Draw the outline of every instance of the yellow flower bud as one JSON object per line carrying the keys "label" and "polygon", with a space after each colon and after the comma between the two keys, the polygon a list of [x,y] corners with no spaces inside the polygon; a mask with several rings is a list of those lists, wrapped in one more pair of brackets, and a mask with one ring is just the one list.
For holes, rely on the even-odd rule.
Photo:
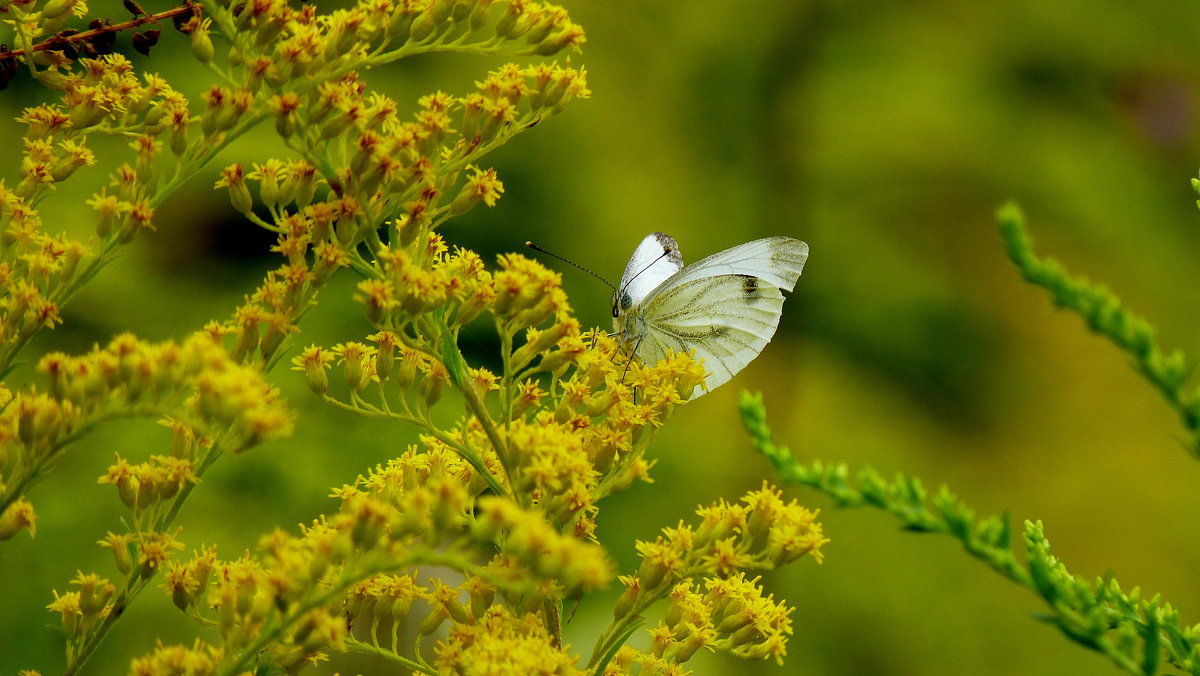
{"label": "yellow flower bud", "polygon": [[190,35],[192,49],[194,54],[199,61],[204,64],[210,63],[214,57],[215,51],[213,43],[209,34],[209,28],[211,25],[211,19],[206,18],[200,25],[193,29]]}
{"label": "yellow flower bud", "polygon": [[32,505],[22,497],[8,506],[0,517],[0,541],[8,540],[22,530],[29,530],[31,536],[36,534],[36,515]]}
{"label": "yellow flower bud", "polygon": [[132,540],[132,536],[125,534],[115,534],[110,532],[105,539],[99,542],[100,545],[108,548],[112,551],[118,571],[127,576],[131,572],[133,567],[133,563],[130,549]]}
{"label": "yellow flower bud", "polygon": [[449,379],[449,374],[444,366],[437,362],[430,362],[426,368],[426,373],[420,384],[420,392],[427,406],[431,408],[440,400],[445,386]]}
{"label": "yellow flower bud", "polygon": [[614,619],[621,619],[633,612],[641,596],[641,581],[637,576],[632,577],[624,576],[620,579],[626,584],[626,590],[619,598],[614,607]]}
{"label": "yellow flower bud", "polygon": [[421,623],[419,629],[419,636],[428,636],[434,633],[445,621],[448,617],[447,613],[443,610],[439,608],[430,613]]}
{"label": "yellow flower bud", "polygon": [[71,12],[74,7],[76,0],[49,0],[42,8],[41,12],[43,19],[54,19]]}

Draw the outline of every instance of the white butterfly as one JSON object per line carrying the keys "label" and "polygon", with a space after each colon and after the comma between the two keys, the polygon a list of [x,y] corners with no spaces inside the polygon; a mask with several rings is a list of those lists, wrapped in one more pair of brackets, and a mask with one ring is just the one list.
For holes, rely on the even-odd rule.
{"label": "white butterfly", "polygon": [[[705,387],[710,391],[729,380],[762,351],[777,330],[784,300],[781,290],[792,291],[808,257],[808,244],[788,237],[772,237],[753,241],[722,251],[686,267],[674,238],[657,231],[647,236],[633,253],[611,302],[617,338],[649,365],[667,356],[668,351],[691,352],[709,369]],[[702,396],[706,390],[698,388],[692,399]]]}

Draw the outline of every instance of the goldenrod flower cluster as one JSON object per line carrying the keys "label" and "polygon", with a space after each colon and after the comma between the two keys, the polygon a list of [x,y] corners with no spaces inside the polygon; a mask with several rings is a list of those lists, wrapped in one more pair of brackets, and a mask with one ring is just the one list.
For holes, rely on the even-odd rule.
{"label": "goldenrod flower cluster", "polygon": [[[600,587],[612,579],[611,566],[600,547],[560,534],[540,517],[497,495],[475,500],[483,485],[472,481],[473,469],[451,450],[434,444],[426,453],[413,449],[350,486],[336,490],[343,503],[338,513],[317,520],[296,537],[277,531],[261,540],[262,555],[221,563],[212,548],[199,552],[187,563],[170,562],[165,585],[175,604],[188,613],[217,625],[221,632],[221,646],[201,649],[203,655],[214,657],[216,673],[245,665],[257,649],[268,650],[254,659],[288,669],[322,658],[328,650],[342,650],[351,638],[349,623],[369,627],[368,640],[382,641],[380,625],[390,634],[393,651],[400,625],[413,620],[422,636],[431,635],[449,621],[452,635],[482,651],[491,646],[480,633],[505,622],[500,601],[527,614],[539,611],[549,598],[556,600]],[[453,588],[436,578],[421,586],[410,567],[433,563],[465,574],[465,583]],[[439,659],[450,659],[457,652],[439,647]],[[534,619],[515,625],[533,627]]]}
{"label": "goldenrod flower cluster", "polygon": [[188,676],[203,676],[216,673],[215,669],[222,656],[219,650],[205,644],[197,639],[191,648],[179,645],[165,645],[160,641],[153,652],[148,655],[134,659],[130,669],[131,676],[156,676],[162,674],[184,674]]}
{"label": "goldenrod flower cluster", "polygon": [[[537,512],[524,510],[507,498],[492,496],[478,502],[478,514],[474,526],[475,536],[496,545],[500,551],[496,562],[512,582],[538,580],[536,595],[557,600],[602,588],[613,578],[611,564],[601,548],[568,535],[562,535]],[[520,597],[511,597],[510,603],[521,608]]]}
{"label": "goldenrod flower cluster", "polygon": [[[17,350],[43,328],[52,328],[60,322],[60,299],[62,292],[80,272],[80,264],[90,252],[83,244],[60,235],[51,237],[42,231],[42,221],[34,208],[37,180],[18,190],[9,190],[0,180],[0,231],[4,232],[0,257],[0,364],[9,365]],[[27,163],[29,171],[36,173],[49,170],[49,164],[55,162],[48,140],[40,140],[33,145],[36,160],[31,156]]]}
{"label": "goldenrod flower cluster", "polygon": [[25,138],[26,157],[22,167],[22,180],[11,192],[30,204],[80,168],[96,164],[96,158],[85,142],[91,133],[117,133],[133,138],[129,145],[134,152],[134,161],[120,164],[112,176],[112,183],[87,202],[97,214],[96,232],[104,246],[99,258],[104,261],[114,245],[128,243],[139,230],[151,229],[159,190],[165,182],[164,136],[176,162],[190,149],[186,134],[189,121],[188,100],[155,74],[139,78],[132,64],[120,54],[109,54],[93,59],[80,59],[76,70],[59,72],[60,63],[52,65],[57,88],[63,90],[61,102],[26,109],[18,120],[28,126]]}
{"label": "goldenrod flower cluster", "polygon": [[51,352],[37,365],[48,381],[47,392],[19,391],[0,415],[0,466],[5,509],[0,521],[0,536],[9,537],[22,525],[32,532],[35,523],[31,505],[21,495],[87,429],[112,417],[155,416],[173,433],[168,452],[135,464],[120,456],[98,482],[114,486],[121,504],[130,511],[127,533],[110,533],[99,543],[111,551],[122,580],[119,586],[93,573],[80,573],[74,582],[81,589],[56,595],[48,609],[58,614],[67,642],[69,660],[83,659],[92,650],[119,615],[112,611],[122,608],[164,568],[183,545],[169,528],[178,509],[208,466],[225,450],[235,454],[291,431],[292,420],[274,388],[265,383],[260,372],[236,362],[205,334],[196,334],[184,342],[146,343],[126,333],[80,357]]}
{"label": "goldenrod flower cluster", "polygon": [[55,600],[47,607],[53,612],[60,613],[63,629],[70,635],[76,635],[89,630],[108,616],[112,608],[111,601],[116,591],[115,585],[95,574],[87,574],[79,573],[72,584],[79,586],[79,590],[61,594],[54,592]]}
{"label": "goldenrod flower cluster", "polygon": [[619,605],[616,613],[619,618],[627,608],[637,608],[641,597],[655,594],[679,579],[701,574],[726,577],[743,570],[770,570],[805,555],[811,555],[819,562],[821,558],[820,547],[827,542],[814,512],[794,502],[784,503],[778,489],[765,484],[762,489],[748,493],[739,505],[720,501],[696,511],[702,519],[697,527],[681,523],[677,527],[664,529],[662,535],[652,542],[639,541],[637,546],[642,562],[637,575],[628,578],[625,602]]}
{"label": "goldenrod flower cluster", "polygon": [[[340,268],[353,267],[367,278],[358,287],[372,321],[384,328],[396,328],[397,312],[409,317],[425,313],[453,298],[456,323],[466,324],[491,303],[495,288],[477,255],[461,250],[449,255],[433,227],[481,202],[492,206],[504,189],[493,169],[479,169],[473,161],[544,115],[554,114],[572,99],[588,96],[583,72],[568,67],[550,66],[523,68],[506,65],[478,84],[479,92],[462,98],[440,93],[422,98],[416,121],[400,121],[395,102],[378,94],[367,95],[364,83],[350,75],[310,90],[303,101],[294,91],[277,96],[272,105],[283,133],[314,154],[332,142],[339,165],[318,181],[313,161],[269,161],[248,172],[240,165],[228,166],[216,186],[228,188],[233,205],[249,218],[278,233],[277,251],[288,259],[236,313],[232,321],[214,326],[213,330],[237,335],[235,355],[259,353],[268,362],[322,285]],[[263,221],[256,214],[251,184],[256,182],[258,200],[270,213],[272,222]],[[390,218],[387,247],[380,238],[379,225]],[[373,261],[363,260],[359,246],[371,248]],[[320,187],[327,190],[326,200],[313,201]]]}
{"label": "goldenrod flower cluster", "polygon": [[578,659],[567,652],[570,648],[558,646],[537,615],[527,614],[517,617],[501,606],[492,606],[479,618],[471,622],[455,623],[444,640],[437,645],[435,666],[440,674],[475,674],[484,664],[489,673],[504,674],[537,674],[547,676],[583,676],[586,672],[577,666]]}
{"label": "goldenrod flower cluster", "polygon": [[[358,551],[354,526],[371,521],[346,519],[315,523],[300,536],[291,536],[279,531],[264,537],[259,545],[263,552],[261,559],[247,555],[235,561],[218,561],[214,547],[197,552],[188,563],[170,562],[164,585],[176,606],[205,623],[218,627],[221,646],[198,643],[190,653],[204,655],[205,669],[194,673],[237,673],[253,660],[292,670],[324,658],[328,649],[341,649],[347,634],[346,619],[331,610],[341,588],[346,585],[342,571],[351,561],[360,562],[370,546]],[[165,673],[148,670],[144,673]]]}
{"label": "goldenrod flower cluster", "polygon": [[[348,602],[349,616],[370,624],[362,639],[374,647],[393,651],[416,601],[434,608],[419,625],[424,636],[446,621],[473,638],[498,602],[517,615],[496,615],[510,621],[535,614],[542,627],[551,627],[553,602],[598,587],[612,576],[606,559],[583,544],[594,532],[598,501],[649,473],[644,451],[656,428],[701,385],[705,370],[686,355],[673,355],[654,365],[628,361],[611,338],[600,332],[582,333],[561,290],[559,275],[520,255],[501,256],[498,271],[489,274],[475,256],[459,250],[450,255],[435,237],[418,250],[404,249],[382,255],[383,278],[360,283],[358,299],[381,331],[370,338],[378,348],[354,341],[327,348],[311,347],[293,361],[317,395],[350,410],[414,423],[427,431],[421,446],[336,493],[346,502],[380,498],[406,515],[391,525],[391,532],[424,538],[424,544],[460,542],[459,554],[449,558],[467,577],[451,596],[437,596],[438,581],[418,585],[415,574],[388,573],[358,584]],[[777,489],[765,486],[736,504],[720,502],[700,510],[701,524],[667,529],[657,541],[637,545],[644,561],[637,575],[622,577],[628,589],[616,607],[614,624],[592,656],[615,655],[607,672],[626,673],[636,662],[645,673],[684,673],[677,667],[702,648],[719,649],[747,657],[782,657],[790,631],[789,608],[767,596],[742,571],[771,569],[809,553],[819,560],[824,538],[815,513],[783,500]],[[501,339],[503,371],[496,374],[467,365],[453,343],[459,327],[478,316],[489,316]],[[666,619],[652,633],[652,649],[642,653],[600,650],[652,603],[670,597],[674,601]],[[430,413],[448,389],[456,391],[468,414],[455,426],[434,425]],[[491,559],[474,554],[457,534],[465,523],[477,544],[496,548]],[[346,387],[333,387],[328,371],[336,366]],[[541,658],[558,665],[554,653]]]}
{"label": "goldenrod flower cluster", "polygon": [[[353,69],[375,67],[411,54],[440,49],[549,54],[584,43],[583,31],[556,5],[519,0],[455,3],[439,0],[362,0],[354,6],[319,16],[310,8],[296,9],[281,0],[263,1],[221,8],[191,30],[192,44],[202,61],[214,58],[209,32],[218,27],[232,43],[228,64],[240,86],[216,86],[208,91],[200,128],[206,137],[222,138],[268,115],[274,118],[277,131],[304,158],[290,161],[269,160],[248,170],[237,164],[226,169],[217,185],[228,189],[234,207],[258,224],[279,234],[276,250],[287,259],[229,320],[209,327],[214,334],[234,334],[237,357],[255,356],[270,364],[286,336],[296,330],[295,321],[311,305],[320,287],[340,268],[351,267],[368,278],[360,289],[378,322],[407,299],[406,310],[414,312],[448,292],[468,301],[470,291],[445,287],[442,277],[456,272],[452,267],[434,274],[415,251],[419,273],[402,258],[390,260],[378,229],[389,220],[387,242],[422,247],[439,223],[481,202],[492,206],[504,188],[493,170],[476,167],[474,161],[543,117],[557,113],[572,100],[589,96],[584,73],[568,66],[503,66],[478,84],[478,92],[461,97],[440,92],[421,98],[414,119],[401,119],[395,101],[368,91]],[[413,285],[398,290],[387,279],[396,275]],[[463,313],[479,312],[483,305],[467,303]],[[256,214],[256,203],[269,211],[269,221]],[[440,393],[431,380],[431,398]]]}
{"label": "goldenrod flower cluster", "polygon": [[275,389],[264,383],[260,373],[232,361],[222,348],[203,335],[196,335],[181,344],[172,343],[148,344],[127,333],[81,357],[54,352],[43,357],[37,368],[48,378],[47,392],[1,390],[6,404],[0,417],[0,536],[11,537],[19,527],[34,528],[32,506],[21,498],[33,483],[85,429],[109,418],[134,416],[169,416],[165,423],[175,431],[170,456],[154,456],[147,462],[134,465],[120,458],[100,482],[116,485],[121,501],[139,518],[150,507],[155,519],[161,506],[169,504],[180,491],[197,480],[196,469],[216,442],[222,450],[237,452],[290,432],[292,422]]}
{"label": "goldenrod flower cluster", "polygon": [[[821,561],[820,547],[827,543],[816,513],[793,502],[785,503],[779,490],[765,484],[762,489],[748,493],[738,505],[720,501],[696,511],[701,520],[697,526],[683,524],[667,529],[653,542],[636,543],[642,562],[637,574],[620,578],[626,589],[614,608],[614,620],[605,637],[620,636],[624,628],[634,623],[646,607],[667,596],[671,603],[664,620],[650,630],[651,648],[647,652],[621,651],[608,666],[606,674],[675,673],[669,666],[683,664],[701,648],[723,650],[748,658],[774,658],[782,664],[788,635],[792,633],[789,608],[764,596],[756,580],[746,580],[745,570],[770,570],[807,554]],[[694,587],[694,578],[703,578],[703,593]]]}

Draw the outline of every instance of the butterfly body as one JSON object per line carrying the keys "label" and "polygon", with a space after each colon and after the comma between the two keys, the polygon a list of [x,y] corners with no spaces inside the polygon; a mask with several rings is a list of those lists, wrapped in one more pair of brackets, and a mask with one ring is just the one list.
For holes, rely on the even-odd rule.
{"label": "butterfly body", "polygon": [[[760,353],[776,332],[784,301],[782,290],[792,291],[808,256],[808,244],[788,237],[772,237],[749,242],[718,253],[685,267],[674,239],[658,231],[646,237],[634,252],[613,297],[614,328],[619,340],[646,363],[654,364],[670,352],[694,352],[709,371],[705,389],[710,390],[729,380]],[[699,389],[693,398],[704,394]]]}

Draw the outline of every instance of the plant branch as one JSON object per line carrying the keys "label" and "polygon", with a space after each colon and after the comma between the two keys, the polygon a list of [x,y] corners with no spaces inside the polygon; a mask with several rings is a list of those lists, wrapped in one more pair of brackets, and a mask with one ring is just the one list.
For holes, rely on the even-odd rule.
{"label": "plant branch", "polygon": [[1081,317],[1091,331],[1107,338],[1117,347],[1132,357],[1136,370],[1153,385],[1176,413],[1189,434],[1188,447],[1193,456],[1200,459],[1200,390],[1186,386],[1192,371],[1191,360],[1180,350],[1167,352],[1158,344],[1155,329],[1147,320],[1127,309],[1119,298],[1104,286],[1093,283],[1082,277],[1072,277],[1056,259],[1038,257],[1033,250],[1033,243],[1027,232],[1024,216],[1016,204],[1009,203],[997,212],[998,225],[1010,260],[1015,264],[1025,280],[1048,291],[1057,307],[1068,309]]}
{"label": "plant branch", "polygon": [[1042,523],[1026,521],[1023,534],[1025,565],[1019,563],[1013,549],[1011,523],[1008,515],[977,519],[974,511],[943,486],[931,499],[918,479],[898,474],[890,483],[869,467],[859,471],[852,483],[846,464],[827,466],[817,459],[807,466],[796,459],[788,448],[773,443],[761,396],[743,392],[740,404],[743,421],[755,448],[775,466],[778,477],[785,482],[807,486],[829,495],[839,507],[872,506],[899,518],[906,530],[924,533],[944,533],[959,539],[967,552],[1006,578],[1035,593],[1046,603],[1050,612],[1042,618],[1078,644],[1109,657],[1112,662],[1128,673],[1150,676],[1159,673],[1161,658],[1189,673],[1198,673],[1200,648],[1197,628],[1182,625],[1178,610],[1156,597],[1145,601],[1137,588],[1126,594],[1111,577],[1089,582],[1070,573],[1062,562],[1051,554]]}
{"label": "plant branch", "polygon": [[101,35],[118,32],[177,16],[190,13],[194,15],[201,13],[201,6],[192,0],[185,0],[184,4],[153,14],[145,14],[117,24],[108,24],[81,32],[65,34],[61,32],[49,39],[24,48],[8,51],[0,51],[0,59],[20,57],[33,52],[62,49],[65,44],[79,44],[86,43]]}

